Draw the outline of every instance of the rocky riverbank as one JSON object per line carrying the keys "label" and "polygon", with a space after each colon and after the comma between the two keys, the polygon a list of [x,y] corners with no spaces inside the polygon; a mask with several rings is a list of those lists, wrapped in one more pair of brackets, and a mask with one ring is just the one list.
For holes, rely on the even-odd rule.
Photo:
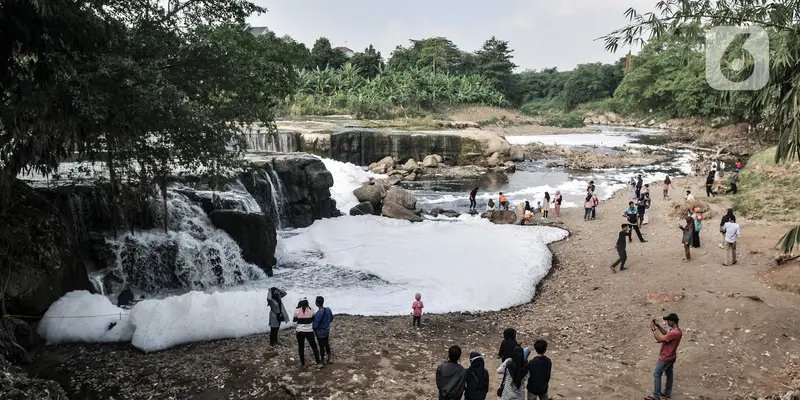
{"label": "rocky riverbank", "polygon": [[[650,319],[673,311],[680,316],[684,336],[679,350],[674,399],[752,399],[797,388],[796,370],[800,353],[800,325],[795,311],[800,305],[800,297],[762,284],[758,275],[771,269],[775,231],[785,228],[744,219],[739,265],[720,267],[719,233],[710,228],[702,230],[703,249],[693,249],[692,263],[682,263],[677,221],[669,216],[674,202],[654,199],[649,223],[642,230],[650,242],[629,244],[629,271],[613,274],[607,268],[616,256],[613,246],[619,226],[617,211],[623,209],[628,198],[622,194],[600,204],[597,221],[583,222],[577,209],[566,210],[561,220],[572,234],[568,240],[552,245],[558,264],[540,285],[535,302],[499,312],[475,314],[424,315],[422,329],[412,330],[409,317],[374,317],[338,316],[332,332],[334,363],[319,371],[298,369],[295,340],[290,332],[282,332],[279,346],[270,350],[266,335],[191,344],[153,354],[142,354],[128,345],[66,345],[42,349],[30,373],[58,380],[73,398],[158,398],[343,399],[348,398],[435,399],[434,368],[444,359],[447,347],[454,343],[484,353],[490,372],[499,365],[494,357],[505,327],[516,327],[519,341],[527,346],[539,337],[549,341],[549,355],[554,363],[550,395],[567,399],[588,398],[630,399],[644,397],[652,388],[652,371],[659,349],[646,325]],[[697,189],[703,182],[678,180],[675,186]],[[709,206],[719,211],[728,206],[728,199],[715,199]],[[498,387],[501,376],[491,373],[491,391]],[[706,221],[712,228],[717,220]]]}

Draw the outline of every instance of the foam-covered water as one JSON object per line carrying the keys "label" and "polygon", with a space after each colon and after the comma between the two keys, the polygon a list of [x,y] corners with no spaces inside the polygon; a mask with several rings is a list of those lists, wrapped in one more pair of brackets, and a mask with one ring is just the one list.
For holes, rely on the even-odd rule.
{"label": "foam-covered water", "polygon": [[388,176],[367,171],[359,166],[326,158],[319,157],[334,177],[334,186],[330,189],[332,197],[336,200],[338,209],[344,214],[348,214],[349,210],[359,203],[355,196],[352,192],[366,182],[371,178],[380,179]]}

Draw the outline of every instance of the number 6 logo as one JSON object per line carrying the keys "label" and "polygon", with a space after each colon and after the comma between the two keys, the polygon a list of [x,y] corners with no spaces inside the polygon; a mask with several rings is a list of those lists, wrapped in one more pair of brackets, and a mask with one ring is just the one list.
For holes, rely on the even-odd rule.
{"label": "number 6 logo", "polygon": [[769,80],[769,37],[766,31],[759,27],[752,26],[746,27],[724,26],[710,28],[706,33],[706,79],[710,87],[717,90],[735,91],[758,90],[766,86]]}

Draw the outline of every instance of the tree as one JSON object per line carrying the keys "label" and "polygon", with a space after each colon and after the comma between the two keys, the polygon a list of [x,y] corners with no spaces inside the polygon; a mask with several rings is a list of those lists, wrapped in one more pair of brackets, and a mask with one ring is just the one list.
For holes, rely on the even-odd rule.
{"label": "tree", "polygon": [[415,68],[430,68],[436,72],[452,73],[456,74],[466,72],[461,62],[465,61],[464,53],[449,39],[442,37],[433,37],[419,40],[411,40],[411,45],[407,49],[399,45],[392,53],[388,63],[390,68],[400,70],[409,70]]}
{"label": "tree", "polygon": [[[800,160],[800,81],[800,3],[794,0],[780,0],[758,2],[691,0],[662,0],[656,4],[657,11],[642,14],[631,8],[625,13],[630,21],[628,25],[605,36],[606,48],[614,52],[621,44],[644,43],[648,39],[654,39],[667,35],[697,36],[697,26],[702,23],[708,26],[752,25],[762,27],[770,32],[769,83],[752,96],[750,106],[752,114],[763,115],[765,122],[779,135],[775,163]],[[795,228],[780,240],[781,249],[787,253],[800,244],[800,229]],[[747,56],[745,66],[751,66],[757,61]],[[742,68],[742,74],[748,73],[750,68]]]}
{"label": "tree", "polygon": [[513,71],[516,66],[512,61],[513,57],[513,50],[509,49],[507,41],[498,40],[493,36],[483,44],[482,48],[475,52],[475,57],[474,62],[478,73],[490,80],[496,89],[508,97],[511,93],[513,89],[512,80]]}
{"label": "tree", "polygon": [[314,65],[318,68],[323,70],[329,68],[337,69],[342,67],[348,60],[346,55],[340,51],[333,49],[329,40],[322,36],[321,38],[317,39],[311,51],[311,54]]}
{"label": "tree", "polygon": [[376,76],[386,67],[380,52],[378,51],[371,45],[362,52],[357,53],[351,58],[350,63],[359,70],[361,76],[367,78],[371,78]]}

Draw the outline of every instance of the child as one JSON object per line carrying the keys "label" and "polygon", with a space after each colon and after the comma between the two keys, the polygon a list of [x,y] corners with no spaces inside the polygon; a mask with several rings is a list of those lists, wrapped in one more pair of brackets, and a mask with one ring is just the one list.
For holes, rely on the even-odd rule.
{"label": "child", "polygon": [[480,353],[476,351],[471,351],[469,359],[470,365],[466,372],[466,387],[464,395],[464,400],[485,400],[488,394],[489,386],[489,374],[485,367],[484,359]]}
{"label": "child", "polygon": [[[321,296],[317,296],[315,303],[319,310],[314,315],[312,326],[320,348],[321,356],[321,363],[331,363],[331,351],[329,341],[331,322],[333,321],[334,317],[330,308],[324,307],[324,298]],[[327,361],[325,359],[326,351],[328,356]]]}
{"label": "child", "polygon": [[538,214],[543,215],[543,208],[541,202],[542,201],[537,201],[537,204],[536,209]]}
{"label": "child", "polygon": [[423,302],[421,300],[421,294],[416,292],[415,297],[416,301],[412,302],[412,310],[413,308],[412,316],[413,314],[412,326],[419,328],[421,324],[421,320],[422,310],[424,306]]}
{"label": "child", "polygon": [[551,376],[552,362],[545,354],[547,347],[547,342],[541,339],[534,342],[534,349],[538,355],[528,362],[528,369],[530,376],[527,383],[528,399],[548,400],[549,382]]}

